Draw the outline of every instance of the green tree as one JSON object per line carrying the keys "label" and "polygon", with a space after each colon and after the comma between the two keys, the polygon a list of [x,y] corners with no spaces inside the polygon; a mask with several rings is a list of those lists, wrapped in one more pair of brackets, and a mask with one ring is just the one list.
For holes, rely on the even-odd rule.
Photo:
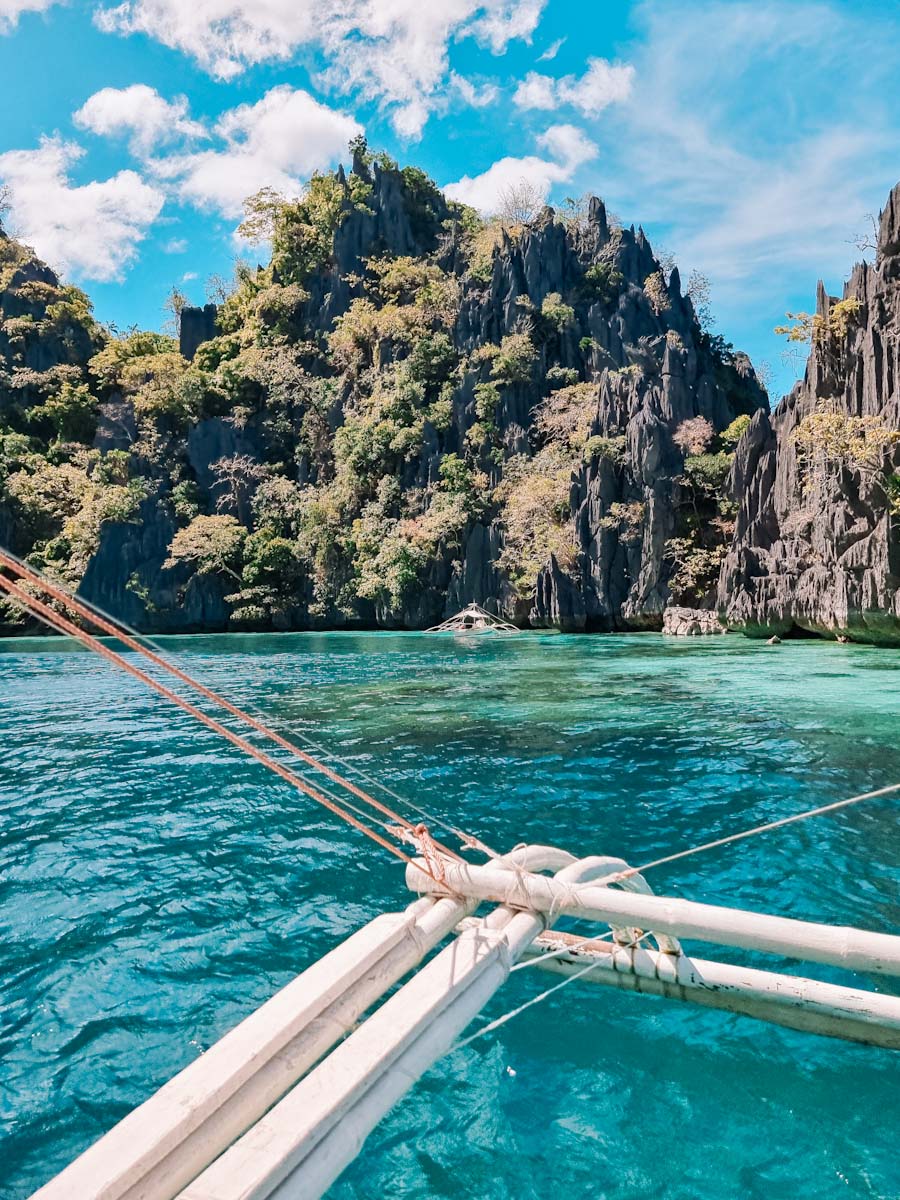
{"label": "green tree", "polygon": [[614,267],[612,263],[605,261],[593,264],[586,269],[584,276],[584,290],[590,299],[594,299],[605,305],[614,303],[618,298],[625,285],[624,275]]}
{"label": "green tree", "polygon": [[267,185],[245,199],[243,207],[244,217],[238,228],[238,233],[241,238],[253,245],[272,242],[279,222],[288,204],[287,199],[274,188]]}
{"label": "green tree", "polygon": [[491,374],[493,379],[506,383],[525,383],[531,380],[534,363],[538,360],[538,354],[529,336],[523,333],[513,333],[504,337],[497,352],[494,357]]}
{"label": "green tree", "polygon": [[721,443],[728,449],[733,450],[737,445],[743,435],[749,427],[751,422],[751,417],[747,414],[741,414],[731,422],[723,432],[719,435]]}
{"label": "green tree", "polygon": [[164,567],[169,570],[183,564],[192,564],[199,574],[225,574],[242,584],[241,569],[243,565],[243,553],[248,534],[246,529],[231,515],[201,516],[196,517],[184,528],[177,531],[173,539]]}
{"label": "green tree", "polygon": [[31,408],[28,418],[34,423],[47,422],[58,439],[65,442],[91,443],[96,431],[97,421],[97,400],[86,384],[75,384],[65,381],[58,392],[48,397],[44,404]]}

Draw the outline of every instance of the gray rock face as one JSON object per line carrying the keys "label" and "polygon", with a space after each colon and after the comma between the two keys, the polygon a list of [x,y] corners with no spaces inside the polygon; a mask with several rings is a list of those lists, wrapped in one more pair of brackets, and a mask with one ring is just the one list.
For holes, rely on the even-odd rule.
{"label": "gray rock face", "polygon": [[217,336],[218,332],[217,320],[219,311],[213,302],[201,307],[187,306],[181,312],[179,326],[179,348],[182,355],[189,361],[193,359],[199,346]]}
{"label": "gray rock face", "polygon": [[[841,332],[841,310],[819,284],[816,321],[823,334],[814,338],[804,378],[770,417],[760,411],[737,448],[731,483],[739,506],[733,545],[722,566],[718,593],[718,607],[730,626],[760,637],[798,630],[865,641],[900,644],[900,514],[891,511],[890,482],[900,463],[900,185],[896,186],[882,215],[876,263],[856,266],[841,299],[851,302],[847,332]],[[823,434],[819,448],[805,455],[797,442],[797,427],[819,412],[830,414],[836,434]],[[899,440],[875,453],[829,449],[828,439],[865,434],[885,442],[893,431]]]}
{"label": "gray rock face", "polygon": [[[465,532],[461,549],[432,562],[421,584],[402,607],[359,605],[358,623],[427,628],[473,601],[518,623],[569,630],[660,629],[669,598],[666,542],[676,534],[683,456],[671,437],[683,420],[703,415],[720,431],[740,413],[764,407],[766,399],[745,358],[723,363],[698,326],[690,300],[682,296],[678,271],[673,271],[661,303],[651,303],[644,284],[660,267],[643,232],[632,228],[611,233],[603,204],[595,199],[581,228],[568,229],[547,209],[515,239],[504,236],[485,281],[463,274],[460,311],[452,337],[461,356],[521,329],[524,297],[536,313],[547,296],[556,292],[575,308],[575,318],[561,329],[544,329],[536,339],[540,356],[531,381],[504,387],[497,417],[498,437],[509,454],[533,454],[535,410],[551,389],[545,374],[554,367],[593,387],[597,406],[591,433],[618,447],[614,455],[601,449],[574,467],[570,495],[575,558],[564,565],[552,556],[544,566],[531,596],[519,595],[497,563],[505,544],[501,513],[491,510]],[[434,250],[406,205],[397,172],[363,168],[373,188],[367,211],[352,210],[337,232],[331,265],[309,281],[305,323],[326,333],[358,294],[352,281],[369,255],[385,252],[418,255]],[[410,463],[402,486],[427,487],[436,481],[443,453],[465,454],[465,436],[476,420],[474,386],[479,376],[467,373],[455,391],[453,428],[445,436],[427,432],[418,459]],[[188,437],[188,460],[199,486],[215,502],[209,463],[230,454],[261,455],[252,426],[240,435],[218,417],[193,428]],[[215,313],[208,308],[182,313],[182,351],[191,356],[199,339],[215,331]],[[593,294],[584,272],[599,263],[621,280],[606,294]],[[462,250],[452,232],[439,252],[445,270],[463,272]],[[354,618],[336,610],[324,617],[324,624],[343,624]],[[160,611],[171,601],[151,585],[152,601]],[[298,596],[297,623],[323,623],[303,615],[304,601]],[[103,569],[122,575],[125,568],[106,558]],[[495,484],[500,480],[499,468],[486,465]]]}
{"label": "gray rock face", "polygon": [[144,503],[136,521],[125,524],[105,524],[102,529],[99,549],[92,558],[78,590],[81,596],[136,628],[152,633],[217,631],[227,629],[230,610],[223,597],[230,589],[227,582],[217,577],[192,574],[184,567],[168,570],[163,568],[175,527],[165,508],[153,500]]}
{"label": "gray rock face", "polygon": [[[599,453],[574,470],[571,497],[577,554],[574,569],[565,570],[553,559],[541,571],[533,597],[523,603],[493,564],[504,543],[500,520],[473,528],[440,616],[447,617],[471,600],[520,623],[573,630],[659,629],[669,596],[668,581],[672,568],[665,555],[666,542],[676,534],[683,456],[672,440],[673,431],[686,419],[704,415],[720,431],[741,412],[752,412],[766,405],[765,396],[743,355],[728,367],[716,361],[673,272],[667,306],[658,314],[647,301],[642,285],[659,268],[643,232],[626,229],[612,239],[602,203],[596,200],[587,227],[576,240],[545,214],[496,256],[489,285],[482,292],[470,288],[464,300],[457,333],[461,348],[471,349],[511,333],[520,314],[515,298],[526,294],[537,308],[549,293],[576,296],[588,264],[605,261],[624,278],[620,295],[610,303],[594,302],[576,308],[576,322],[546,348],[542,366],[570,367],[596,388],[596,414],[591,433],[605,439],[624,438],[624,450],[616,461]],[[533,415],[542,391],[507,389],[499,420],[504,441],[514,452],[528,451],[533,438]],[[461,414],[464,427],[474,421],[470,406]]]}
{"label": "gray rock face", "polygon": [[579,632],[585,629],[587,622],[583,593],[571,576],[561,569],[555,557],[551,556],[549,564],[539,574],[528,623],[535,628],[557,628],[565,632]]}
{"label": "gray rock face", "polygon": [[695,636],[718,635],[728,633],[727,627],[721,622],[716,614],[708,610],[671,606],[664,610],[662,633],[672,636]]}
{"label": "gray rock face", "polygon": [[0,229],[0,422],[16,407],[25,409],[40,401],[41,374],[56,372],[59,380],[79,381],[84,366],[96,349],[86,326],[77,320],[49,320],[48,306],[62,297],[60,281],[53,270],[34,256],[33,252],[13,241]]}
{"label": "gray rock face", "polygon": [[15,550],[15,529],[12,515],[6,505],[0,502],[0,545]]}

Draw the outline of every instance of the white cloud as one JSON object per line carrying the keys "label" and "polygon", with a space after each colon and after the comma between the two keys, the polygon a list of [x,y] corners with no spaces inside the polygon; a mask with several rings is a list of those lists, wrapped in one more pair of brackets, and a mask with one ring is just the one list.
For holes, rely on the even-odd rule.
{"label": "white cloud", "polygon": [[448,86],[449,66],[448,46],[452,38],[471,34],[488,43],[497,54],[520,29],[527,28],[530,20],[516,23],[516,12],[534,7],[530,0],[520,0],[515,4],[502,3],[500,10],[478,17],[486,6],[475,0],[392,0],[386,3],[375,0],[327,0],[330,15],[324,21],[320,41],[331,63],[320,80],[335,90],[395,106],[391,119],[399,136],[412,140],[418,138],[432,110],[443,105],[442,94]]}
{"label": "white cloud", "polygon": [[475,108],[487,107],[496,101],[499,94],[499,88],[493,84],[484,84],[477,86],[468,79],[459,75],[455,72],[451,72],[449,78],[450,86],[462,99],[469,106]]}
{"label": "white cloud", "polygon": [[162,247],[162,252],[168,254],[180,254],[185,252],[188,247],[188,242],[186,238],[173,238],[166,242]]}
{"label": "white cloud", "polygon": [[[487,43],[495,54],[502,54],[511,40],[530,40],[540,20],[547,0],[493,0],[493,2],[476,6],[484,12],[470,25],[470,32],[480,40]],[[433,6],[436,0],[431,0]]]}
{"label": "white cloud", "polygon": [[56,268],[102,282],[121,278],[124,269],[135,257],[138,245],[162,208],[164,197],[161,191],[147,184],[135,171],[121,171],[107,180],[73,186],[67,172],[84,152],[79,146],[54,138],[45,138],[36,150],[11,150],[0,155],[0,180],[10,188],[12,222],[19,237]]}
{"label": "white cloud", "polygon": [[44,12],[54,5],[59,0],[0,0],[0,34],[8,33],[14,29],[18,22],[19,17],[26,12]]}
{"label": "white cloud", "polygon": [[571,125],[554,125],[536,139],[539,148],[547,151],[549,158],[534,156],[506,157],[497,161],[482,174],[474,177],[467,176],[443,188],[447,195],[468,204],[485,213],[495,212],[503,192],[524,180],[533,186],[546,198],[554,185],[571,181],[579,168],[596,156],[598,152],[596,145],[588,139],[582,131]]}
{"label": "white cloud", "polygon": [[590,58],[586,73],[580,77],[572,75],[556,78],[531,71],[516,90],[513,99],[518,108],[553,110],[565,105],[573,106],[586,116],[594,116],[610,106],[628,100],[634,83],[635,71],[633,65],[613,63],[601,58]]}
{"label": "white cloud", "polygon": [[539,147],[547,150],[558,162],[566,177],[560,181],[567,181],[579,167],[595,158],[598,152],[596,144],[589,139],[582,130],[569,124],[553,125],[536,139]]}
{"label": "white cloud", "polygon": [[560,37],[555,41],[539,56],[538,61],[551,61],[555,59],[563,45],[567,39],[564,37]]}
{"label": "white cloud", "polygon": [[127,0],[117,6],[101,8],[95,13],[95,23],[104,31],[126,34],[141,33],[194,58],[204,70],[221,79],[233,78],[248,67],[262,62],[287,59],[297,47],[314,38],[316,5],[310,0],[205,0],[201,3],[186,3],[182,0]]}
{"label": "white cloud", "polygon": [[182,138],[195,138],[207,136],[203,126],[188,117],[188,101],[183,95],[167,102],[154,88],[141,84],[136,84],[122,89],[107,87],[93,94],[73,116],[75,125],[100,135],[129,135],[131,148],[137,155],[144,155],[161,146]]}
{"label": "white cloud", "polygon": [[402,137],[418,138],[431,111],[440,106],[449,81],[449,46],[452,40],[470,36],[500,55],[513,39],[531,39],[547,0],[201,0],[195,4],[177,0],[126,0],[116,6],[100,8],[94,18],[101,29],[122,34],[143,33],[192,57],[206,71],[221,79],[231,79],[256,63],[291,60],[303,48],[322,51],[327,64],[318,81],[336,91],[391,106],[393,124]]}
{"label": "white cloud", "polygon": [[[772,297],[796,286],[797,272],[808,272],[811,293],[818,273],[843,275],[855,255],[846,242],[864,212],[877,210],[897,176],[900,127],[886,99],[894,82],[895,62],[888,31],[872,18],[823,0],[803,0],[791,11],[773,0],[702,3],[691,9],[665,0],[642,8],[643,30],[632,57],[637,70],[630,101],[611,114],[604,176],[614,207],[666,228],[665,238],[685,266],[702,268],[712,276],[720,301],[747,309],[751,289],[770,304],[773,325],[785,303]],[[832,84],[837,72],[843,81],[839,91]]]}
{"label": "white cloud", "polygon": [[321,105],[306,92],[284,85],[271,89],[260,101],[227,111],[216,124],[214,132],[224,145],[190,154],[178,154],[155,159],[151,165],[160,179],[168,180],[182,200],[233,217],[241,216],[244,198],[266,185],[288,194],[298,194],[303,179],[317,169],[329,166],[345,152],[349,140],[363,131],[354,118]]}
{"label": "white cloud", "polygon": [[588,59],[588,71],[580,78],[568,76],[559,80],[558,86],[559,94],[564,103],[571,104],[587,116],[593,115],[613,104],[620,103],[628,98],[632,89],[635,73],[634,67],[629,64],[614,64],[600,58]]}
{"label": "white cloud", "polygon": [[551,77],[533,71],[528,73],[523,81],[519,84],[513,97],[514,104],[519,108],[528,109],[553,110],[558,106],[556,87],[556,80]]}

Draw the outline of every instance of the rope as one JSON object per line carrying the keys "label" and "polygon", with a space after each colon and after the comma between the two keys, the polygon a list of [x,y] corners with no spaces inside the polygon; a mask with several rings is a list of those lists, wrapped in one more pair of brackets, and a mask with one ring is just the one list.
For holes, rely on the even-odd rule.
{"label": "rope", "polygon": [[[504,1025],[518,1015],[542,1002],[563,988],[578,980],[591,971],[599,968],[604,964],[593,962],[586,967],[507,1013],[484,1026],[468,1037],[453,1046],[454,1051],[463,1048],[483,1036]],[[639,946],[653,931],[642,932],[627,944],[615,943],[614,937],[587,937],[579,939],[582,944],[594,945],[601,942],[614,943],[617,949],[631,950]],[[563,953],[577,953],[577,948],[565,946],[523,963],[516,964],[510,969],[510,973],[535,966],[547,959],[559,957]]]}
{"label": "rope", "polygon": [[[319,788],[318,800],[349,818],[348,808],[367,820],[375,820],[389,833],[416,846],[425,860],[428,874],[443,877],[443,869],[437,866],[440,853],[459,862],[461,856],[433,839],[423,824],[415,824],[341,775],[211,689],[202,684],[144,643],[149,641],[119,621],[32,570],[17,557],[0,548],[0,563],[141,655],[345,789],[388,819],[392,824],[373,818],[342,797],[339,804],[330,792],[330,804]],[[651,869],[814,817],[827,814],[874,798],[900,792],[900,784],[895,784],[761,825],[671,854],[599,879],[598,884],[619,883]],[[52,627],[69,634],[106,657],[209,725],[210,719],[107,648],[25,592],[0,575],[0,585],[30,611]],[[459,838],[461,847],[478,851],[495,860],[504,858],[478,838],[448,823],[357,770],[363,779]],[[260,762],[267,758],[239,738],[234,744],[245,744]],[[232,741],[237,736],[215,722],[211,723]],[[301,777],[287,771],[297,787]],[[408,857],[391,846],[391,851],[409,862]],[[332,755],[338,763],[349,766],[344,760]],[[311,795],[313,791],[304,784],[300,787]]]}
{"label": "rope", "polygon": [[[191,677],[162,655],[162,649],[147,637],[93,603],[76,596],[66,588],[48,579],[8,551],[0,549],[0,565],[5,565],[137,652],[141,653],[199,692],[257,728],[272,740],[296,756],[307,759],[312,765],[373,806],[382,810],[391,821],[413,828],[413,823],[358,789],[349,781],[333,772],[320,760],[314,760],[293,744],[277,737],[269,717],[264,729],[248,715],[248,710],[262,718],[261,710],[250,704],[239,709],[219,693],[215,693]],[[365,783],[378,789],[387,796],[458,838],[462,847],[478,850],[490,858],[498,859],[503,857],[476,837],[468,834],[431,813],[420,805],[400,795],[332,752],[326,751],[304,735],[286,726],[284,722],[277,722],[294,737],[302,741],[323,756],[330,758],[354,773]],[[460,856],[439,842],[434,844],[449,857],[458,861]]]}
{"label": "rope", "polygon": [[[900,784],[895,784],[815,808],[702,844],[596,880],[599,885],[619,883],[656,867],[814,817],[834,812],[871,799],[900,792]],[[500,1027],[516,1016],[546,999],[596,968],[599,964],[593,963],[485,1026],[467,1038],[456,1043],[454,1049],[460,1049]],[[544,954],[530,961],[513,966],[510,973],[530,967],[570,951],[572,947],[564,947]],[[642,932],[623,948],[632,949],[653,934],[652,930]],[[581,942],[608,940],[582,938]],[[553,922],[548,913],[548,924]]]}
{"label": "rope", "polygon": [[[414,828],[409,820],[374,798],[320,761],[282,737],[269,727],[189,675],[174,664],[140,643],[121,624],[94,611],[77,598],[39,575],[4,551],[0,549],[0,563],[34,586],[38,587],[60,602],[185,684],[247,724],[280,747],[303,761],[346,789],[394,823],[412,832]],[[460,856],[440,843],[433,843],[441,852],[458,861]]]}
{"label": "rope", "polygon": [[815,808],[774,821],[765,823],[737,833],[696,846],[657,859],[636,867],[604,877],[596,881],[599,884],[606,884],[623,880],[645,872],[650,869],[684,859],[691,856],[717,848],[817,816],[834,812],[868,800],[895,793],[900,792],[900,783],[898,783]]}
{"label": "rope", "polygon": [[552,995],[600,966],[597,962],[590,965],[534,997],[530,1000],[491,1022],[468,1037],[456,1043],[453,1049],[462,1049],[481,1037],[499,1028],[518,1015],[530,1008],[544,1001]]}
{"label": "rope", "polygon": [[0,588],[47,625],[74,638],[138,680],[252,757],[294,787],[406,863],[412,864],[410,857],[350,813],[341,805],[331,800],[309,785],[300,777],[235,733],[132,664],[87,632],[81,629],[9,580],[0,575]]}
{"label": "rope", "polygon": [[[519,962],[511,967],[510,974],[534,967],[547,960],[557,958],[562,955],[571,953],[578,948],[571,944],[567,944],[523,962]],[[602,942],[611,943],[613,938],[605,936],[603,937],[583,937],[576,940],[580,945],[589,942],[593,944]]]}
{"label": "rope", "polygon": [[[469,834],[405,796],[401,795],[348,759],[322,746],[284,720],[266,714],[271,727],[285,729],[290,735],[317,752],[323,759],[338,763],[345,770],[353,774],[364,784],[379,791],[401,805],[405,806],[426,820],[430,826],[440,828],[458,839],[463,849],[471,849],[483,854],[488,858],[498,860],[504,857],[500,852],[494,850],[475,835]],[[123,625],[131,633],[150,646],[158,650],[151,639]],[[251,704],[244,704],[249,711],[262,715],[259,709]]]}

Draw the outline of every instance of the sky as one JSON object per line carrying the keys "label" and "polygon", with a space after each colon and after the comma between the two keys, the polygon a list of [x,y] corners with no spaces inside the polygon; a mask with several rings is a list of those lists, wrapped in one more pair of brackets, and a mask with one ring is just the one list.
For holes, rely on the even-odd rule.
{"label": "sky", "polygon": [[788,389],[798,369],[772,330],[788,310],[810,309],[819,277],[835,295],[855,261],[872,253],[855,246],[900,176],[900,8],[895,0],[727,0],[612,2],[605,0],[93,0],[0,0],[0,70],[5,100],[0,116],[0,181],[9,202],[3,225],[91,295],[98,318],[119,329],[163,327],[165,299],[173,287],[202,304],[212,276],[231,276],[236,258],[259,254],[236,236],[244,197],[267,185],[296,196],[311,172],[347,161],[347,140],[363,131],[371,146],[424,169],[450,194],[490,213],[504,187],[525,177],[556,203],[591,191],[627,224],[642,225],[655,249],[673,254],[685,280],[693,269],[708,275],[717,331],[772,371],[774,399]]}

